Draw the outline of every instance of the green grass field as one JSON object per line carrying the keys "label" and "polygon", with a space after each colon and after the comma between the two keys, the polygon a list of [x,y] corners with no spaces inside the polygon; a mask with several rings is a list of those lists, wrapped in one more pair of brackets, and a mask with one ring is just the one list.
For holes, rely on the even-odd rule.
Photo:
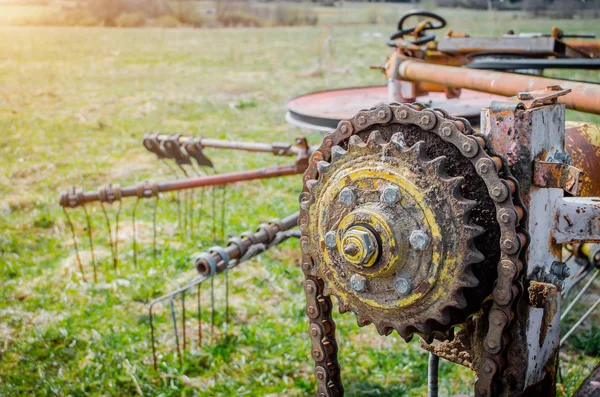
{"label": "green grass field", "polygon": [[[159,369],[152,369],[147,303],[195,276],[190,261],[191,254],[221,241],[213,235],[208,192],[204,201],[202,222],[189,232],[177,225],[177,206],[173,195],[161,196],[158,207],[159,262],[155,267],[152,260],[152,202],[141,202],[137,208],[139,256],[138,267],[133,264],[131,217],[134,201],[125,202],[120,215],[119,269],[113,270],[101,207],[87,206],[92,221],[99,280],[92,283],[91,251],[86,239],[84,215],[81,210],[69,211],[77,229],[87,284],[78,269],[69,228],[57,200],[59,191],[72,185],[92,189],[111,181],[125,186],[147,179],[168,180],[171,172],[140,145],[145,132],[183,133],[216,138],[290,142],[303,132],[284,123],[284,103],[289,97],[318,89],[385,83],[383,76],[368,66],[383,63],[388,51],[382,40],[362,32],[388,34],[393,26],[367,25],[342,27],[196,30],[0,27],[0,263],[2,286],[0,293],[0,395],[254,395],[310,395],[314,390],[297,243],[292,241],[233,270],[230,275],[232,329],[227,339],[220,330],[224,315],[223,279],[216,280],[217,333],[198,347],[196,325],[187,329],[190,347],[181,365],[177,362],[167,307],[158,307],[157,325]],[[397,336],[379,337],[373,327],[358,329],[353,315],[338,316],[341,363],[348,396],[420,396],[426,393],[426,356],[416,342],[407,345]],[[301,185],[300,176],[234,185],[227,190],[226,232],[240,233],[265,220],[295,212]],[[531,21],[508,14],[495,15],[450,11],[449,23],[477,34],[498,34],[510,26],[516,30],[549,30],[555,23],[566,30],[600,32],[596,21]],[[563,355],[560,395],[569,395],[595,364],[595,359],[570,346]],[[207,150],[221,172],[286,162],[268,156],[228,154]],[[442,362],[441,396],[470,391],[473,377],[467,369]],[[322,60],[327,70],[322,77],[302,78],[298,75],[315,67],[326,35],[333,37],[332,52]],[[203,313],[204,335],[209,337],[210,313],[205,303]],[[320,134],[307,134],[309,141],[317,144]],[[209,288],[203,287],[203,302],[209,301]],[[194,308],[195,295],[190,294],[188,306]],[[117,204],[106,209],[114,218]]]}

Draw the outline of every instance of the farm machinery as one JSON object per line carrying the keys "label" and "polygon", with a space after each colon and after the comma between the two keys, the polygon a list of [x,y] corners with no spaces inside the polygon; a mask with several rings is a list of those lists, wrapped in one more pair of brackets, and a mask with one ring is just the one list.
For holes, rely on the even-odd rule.
{"label": "farm machinery", "polygon": [[[169,299],[178,356],[186,349],[185,294],[209,279],[213,298],[213,278],[289,238],[299,238],[309,335],[318,397],[344,395],[331,296],[336,296],[340,313],[354,312],[359,326],[373,324],[381,336],[396,332],[405,340],[419,337],[422,348],[429,352],[429,395],[437,396],[437,370],[439,357],[474,370],[477,378],[473,391],[475,396],[555,396],[559,348],[600,303],[599,299],[566,335],[560,336],[560,324],[600,273],[600,130],[594,125],[566,122],[566,108],[600,115],[600,85],[541,77],[543,70],[557,68],[598,68],[599,44],[555,29],[549,34],[518,35],[511,32],[500,38],[475,38],[451,32],[438,40],[430,31],[446,27],[445,19],[431,12],[417,11],[405,15],[387,44],[395,49],[381,70],[387,76],[387,86],[319,92],[295,98],[289,102],[287,120],[303,127],[326,131],[321,142],[311,147],[303,137],[292,144],[264,144],[156,134],[146,135],[143,146],[185,177],[169,182],[143,182],[130,188],[108,185],[96,191],[74,190],[61,194],[60,203],[66,210],[99,201],[106,216],[105,204],[120,203],[127,197],[158,200],[161,193],[210,187],[213,197],[212,217],[214,227],[216,187],[248,180],[303,174],[299,212],[267,223],[193,256],[198,276],[180,288],[152,301],[149,306],[155,366],[156,360],[152,307]],[[254,151],[295,158],[293,164],[222,174],[210,174],[215,167],[205,154],[207,148]],[[576,396],[600,395],[598,367],[577,391]],[[115,268],[118,261],[118,211],[114,238],[106,215]],[[183,300],[183,326],[178,329],[174,306],[177,295]],[[404,26],[411,16],[425,18],[415,26]],[[577,295],[565,309],[566,296],[577,290]],[[186,204],[193,209],[193,197]]]}

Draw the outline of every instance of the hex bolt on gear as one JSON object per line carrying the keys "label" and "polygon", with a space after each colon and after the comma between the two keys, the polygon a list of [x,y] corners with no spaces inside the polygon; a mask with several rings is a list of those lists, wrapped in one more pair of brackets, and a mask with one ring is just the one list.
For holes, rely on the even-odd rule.
{"label": "hex bolt on gear", "polygon": [[417,250],[425,250],[428,246],[430,242],[430,239],[427,233],[421,230],[415,230],[411,232],[409,239],[411,247]]}
{"label": "hex bolt on gear", "polygon": [[400,277],[395,282],[395,288],[397,292],[401,295],[407,295],[411,292],[412,288],[410,283],[406,278]]}
{"label": "hex bolt on gear", "polygon": [[398,188],[394,186],[389,186],[384,189],[384,190],[382,194],[382,202],[389,205],[395,204],[400,198],[400,192]]}
{"label": "hex bolt on gear", "polygon": [[336,232],[332,231],[330,231],[325,234],[325,246],[332,249],[337,247],[337,239]]}
{"label": "hex bolt on gear", "polygon": [[344,188],[339,194],[339,199],[340,203],[346,206],[350,206],[354,204],[356,200],[356,195],[352,189],[348,188]]}
{"label": "hex bolt on gear", "polygon": [[366,285],[367,281],[365,277],[361,275],[355,274],[350,278],[350,285],[353,290],[357,292],[362,292],[366,289]]}

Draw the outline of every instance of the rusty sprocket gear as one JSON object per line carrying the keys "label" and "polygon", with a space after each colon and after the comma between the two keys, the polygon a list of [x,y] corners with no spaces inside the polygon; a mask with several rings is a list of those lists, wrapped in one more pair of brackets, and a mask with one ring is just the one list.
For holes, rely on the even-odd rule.
{"label": "rusty sprocket gear", "polygon": [[318,162],[319,179],[308,187],[316,202],[309,208],[311,244],[311,252],[317,263],[316,275],[325,281],[324,293],[338,298],[341,313],[350,310],[357,315],[359,326],[374,323],[380,334],[388,334],[394,329],[407,340],[416,332],[431,342],[435,333],[442,340],[450,325],[463,321],[465,316],[458,313],[467,306],[462,290],[477,287],[478,281],[471,271],[471,265],[483,261],[484,257],[474,246],[473,241],[485,229],[469,222],[469,215],[476,202],[462,198],[461,187],[465,182],[463,177],[450,177],[446,172],[444,155],[431,160],[425,152],[425,143],[421,141],[408,148],[401,132],[394,134],[387,143],[377,129],[371,132],[366,143],[357,136],[351,136],[347,152],[339,147],[332,148],[332,162]]}
{"label": "rusty sprocket gear", "polygon": [[[520,206],[518,187],[504,161],[490,149],[484,138],[472,135],[472,131],[466,120],[453,118],[441,110],[427,110],[420,104],[407,105],[391,104],[359,112],[354,118],[340,122],[336,130],[326,135],[321,146],[311,156],[311,162],[304,176],[304,188],[300,198],[301,211],[298,223],[302,232],[300,243],[303,254],[302,267],[308,282],[312,280],[323,286],[307,292],[307,313],[311,319],[311,327],[334,329],[333,319],[319,315],[317,302],[331,304],[324,290],[324,280],[331,284],[333,267],[328,270],[321,262],[323,257],[316,250],[322,253],[332,248],[342,249],[346,262],[367,268],[375,265],[380,254],[381,241],[370,222],[363,222],[362,215],[351,219],[357,227],[344,229],[344,236],[318,234],[319,217],[327,210],[326,202],[319,201],[320,210],[315,210],[321,183],[327,183],[331,159],[349,148],[349,140],[356,135],[365,139],[375,130],[380,130],[384,142],[389,142],[394,133],[403,132],[408,147],[420,141],[425,141],[425,151],[431,159],[447,154],[449,161],[445,169],[452,176],[465,176],[468,182],[460,186],[460,195],[455,195],[456,203],[468,204],[468,200],[475,200],[478,204],[471,210],[470,221],[484,228],[485,233],[474,239],[475,246],[483,253],[484,260],[472,268],[480,284],[478,288],[469,288],[469,282],[460,287],[467,298],[467,307],[463,309],[446,299],[446,306],[449,317],[433,317],[421,322],[422,328],[414,328],[427,340],[441,336],[448,339],[452,326],[467,318],[469,314],[479,312],[482,316],[480,322],[489,323],[483,343],[484,353],[472,364],[478,375],[476,395],[496,395],[502,382],[500,378],[507,345],[510,341],[508,328],[514,316],[513,306],[522,288],[519,281],[524,266],[519,257],[527,240],[519,231],[526,213]],[[331,351],[325,366],[317,366],[317,370],[324,370],[331,375],[318,377],[320,390],[342,390],[337,361],[337,346],[332,334],[323,339],[316,333],[312,339],[313,352],[326,347]],[[342,306],[349,301],[347,295],[350,289],[357,292],[365,288],[364,280],[350,277],[348,284],[338,283],[336,293],[343,291]],[[340,189],[335,198],[344,205],[360,202],[354,192],[344,192]],[[427,167],[428,160],[423,160],[408,167],[413,173]],[[470,247],[461,253],[472,262],[477,250]],[[405,283],[395,284],[389,295],[405,291]],[[462,273],[457,275],[457,283],[469,278],[465,266]],[[391,330],[385,325],[378,331],[386,333]],[[371,306],[381,306],[377,301],[370,301]],[[363,277],[371,269],[361,269]],[[338,268],[335,273],[347,279]],[[443,185],[441,178],[432,184]],[[329,286],[327,293],[335,292]],[[373,172],[378,168],[371,163]],[[412,336],[409,331],[402,336]],[[427,249],[429,243],[421,244]],[[463,207],[465,215],[469,209]]]}

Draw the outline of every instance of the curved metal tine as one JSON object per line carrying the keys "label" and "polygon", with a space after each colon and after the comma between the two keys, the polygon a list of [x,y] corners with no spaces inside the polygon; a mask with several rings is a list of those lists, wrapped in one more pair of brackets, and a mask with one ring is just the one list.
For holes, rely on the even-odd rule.
{"label": "curved metal tine", "polygon": [[211,277],[211,284],[210,288],[211,300],[211,344],[214,340],[214,335],[215,315],[215,308],[214,301],[215,303],[214,292],[214,277]]}
{"label": "curved metal tine", "polygon": [[588,288],[589,288],[600,273],[600,269],[597,269],[588,281],[569,305],[563,312],[561,316],[560,320],[563,321],[571,310],[572,310],[575,305],[580,299]]}
{"label": "curved metal tine", "polygon": [[156,269],[157,263],[157,217],[156,217],[158,205],[159,198],[158,194],[155,198],[155,202],[154,202],[152,219],[153,225],[153,264]]}
{"label": "curved metal tine", "polygon": [[[204,202],[204,198],[205,188],[200,188],[200,194],[199,207],[197,219],[198,227],[202,226],[201,225],[202,217],[202,213]],[[206,175],[206,173],[200,170],[199,166],[194,162],[192,162],[192,169],[195,175],[198,177]],[[190,191],[193,193],[192,200],[192,218],[195,210],[194,200],[195,202],[195,189]],[[191,229],[193,234],[195,229],[193,225]]]}
{"label": "curved metal tine", "polygon": [[212,218],[212,236],[213,244],[216,244],[217,240],[216,239],[216,196],[215,191],[216,187],[214,185],[211,189],[212,210],[211,212]]}
{"label": "curved metal tine", "polygon": [[132,213],[132,234],[133,252],[133,256],[134,266],[137,270],[138,267],[137,256],[137,247],[136,226],[136,213],[137,207],[140,201],[140,198],[138,197],[135,202],[133,206]]}
{"label": "curved metal tine", "polygon": [[67,219],[67,221],[71,230],[76,256],[76,257],[80,271],[82,275],[84,282],[87,282],[80,255],[74,225],[66,209],[66,207],[63,207],[63,211]]}
{"label": "curved metal tine", "polygon": [[174,297],[182,291],[186,291],[192,288],[197,285],[199,286],[202,282],[209,278],[207,276],[199,276],[183,286],[177,289],[159,297],[150,302],[149,307],[149,312],[151,331],[152,345],[153,353],[154,367],[156,370],[157,362],[156,358],[155,341],[155,336],[153,322],[153,307],[158,303],[170,298]]}
{"label": "curved metal tine", "polygon": [[197,289],[197,307],[198,329],[198,347],[201,348],[202,346],[202,324],[201,297],[201,284],[198,284]]}
{"label": "curved metal tine", "polygon": [[221,209],[221,227],[220,236],[221,242],[225,242],[225,205],[227,190],[227,185],[223,185],[222,188]]}
{"label": "curved metal tine", "polygon": [[151,331],[151,342],[153,361],[153,366],[156,371],[157,369],[157,362],[156,351],[155,334],[153,322],[153,305],[152,303],[149,307],[149,319]]}
{"label": "curved metal tine", "polygon": [[92,235],[92,228],[91,221],[89,215],[89,214],[85,205],[82,205],[82,208],[85,214],[88,234],[88,237],[90,246],[93,269],[94,282],[97,283],[97,269],[95,257],[95,253]]}
{"label": "curved metal tine", "polygon": [[122,208],[122,202],[123,201],[119,200],[119,205],[115,218],[115,230],[114,251],[114,266],[115,270],[117,270],[118,260],[118,252],[119,230],[119,219]]}
{"label": "curved metal tine", "polygon": [[176,315],[174,305],[174,300],[176,296],[176,294],[175,294],[171,297],[170,301],[171,315],[172,320],[173,328],[176,344],[178,359],[180,366],[182,365],[182,358],[180,348],[178,333],[176,318]]}
{"label": "curved metal tine", "polygon": [[[180,227],[182,223],[181,212],[181,200],[180,191],[176,191],[178,192],[173,192],[173,197],[176,197],[177,209],[178,228],[179,227]],[[161,160],[169,169],[175,176],[176,179],[180,179],[179,173],[177,172],[176,168],[169,163],[165,158],[161,159]]]}
{"label": "curved metal tine", "polygon": [[229,284],[228,277],[229,269],[226,269],[225,272],[225,326],[224,339],[227,339],[229,331]]}
{"label": "curved metal tine", "polygon": [[194,218],[195,198],[195,190],[190,188],[189,193],[190,202],[189,221],[189,228],[191,234],[194,230]]}
{"label": "curved metal tine", "polygon": [[600,303],[600,298],[598,298],[595,302],[586,312],[577,322],[563,337],[560,341],[560,345],[561,347],[564,343],[571,335],[596,308]]}
{"label": "curved metal tine", "polygon": [[186,316],[185,295],[185,290],[181,292],[182,313],[182,327],[183,347],[183,355],[185,355],[186,347]]}
{"label": "curved metal tine", "polygon": [[[100,202],[106,223],[109,241],[111,248],[112,257],[113,261],[113,266],[116,271],[118,264],[117,249],[116,242],[113,240],[112,229],[109,217],[105,207],[104,202]],[[119,216],[121,209],[122,203],[123,202],[119,201],[119,208],[116,215],[116,236],[118,239],[118,222]]]}
{"label": "curved metal tine", "polygon": [[[188,229],[188,225],[189,207],[189,190],[184,192],[183,218],[183,229],[185,233]],[[185,178],[189,178],[189,174],[188,173],[183,166],[183,165],[178,163],[177,165],[179,169],[183,172]]]}

